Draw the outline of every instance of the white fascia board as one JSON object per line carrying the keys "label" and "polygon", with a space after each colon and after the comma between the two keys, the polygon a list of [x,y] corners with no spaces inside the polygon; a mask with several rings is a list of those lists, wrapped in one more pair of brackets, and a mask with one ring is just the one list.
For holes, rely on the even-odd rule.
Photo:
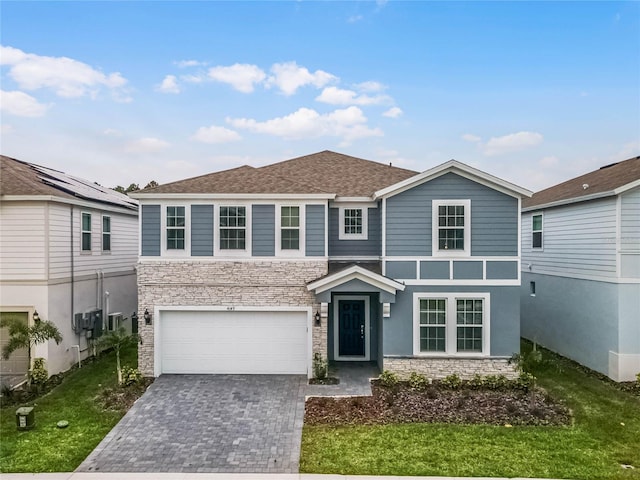
{"label": "white fascia board", "polygon": [[404,291],[405,287],[402,283],[397,282],[358,266],[355,265],[346,269],[311,283],[307,286],[308,290],[315,290],[316,293],[321,293],[334,287],[348,282],[354,279],[358,279],[390,293],[395,294],[397,290]]}
{"label": "white fascia board", "polygon": [[113,212],[134,216],[138,216],[138,210],[129,209],[101,202],[95,202],[78,199],[71,199],[48,195],[1,195],[0,198],[3,201],[33,201],[52,202],[59,203],[97,210]]}
{"label": "white fascia board", "polygon": [[375,206],[377,201],[371,197],[342,197],[336,196],[331,203],[357,203],[371,205]]}
{"label": "white fascia board", "polygon": [[335,194],[324,193],[302,194],[228,194],[202,193],[198,194],[176,193],[131,193],[130,197],[140,200],[165,200],[169,201],[182,200],[288,200],[298,200],[302,201],[309,200],[331,200],[335,198]]}
{"label": "white fascia board", "polygon": [[640,186],[640,179],[637,179],[637,180],[621,186],[612,191],[614,194],[618,195],[632,189],[637,187]]}
{"label": "white fascia board", "polygon": [[579,197],[575,197],[542,204],[535,205],[523,208],[521,211],[523,213],[539,210],[578,203],[614,196],[616,195],[615,191],[607,191]]}
{"label": "white fascia board", "polygon": [[452,172],[513,197],[531,197],[533,192],[506,181],[487,173],[464,164],[455,160],[451,160],[410,178],[375,192],[373,196],[374,199],[391,197],[404,191],[448,173]]}

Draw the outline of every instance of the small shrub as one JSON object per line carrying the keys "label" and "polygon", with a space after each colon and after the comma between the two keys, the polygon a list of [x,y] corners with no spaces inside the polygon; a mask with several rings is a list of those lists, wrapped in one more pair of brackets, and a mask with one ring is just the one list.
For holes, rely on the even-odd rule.
{"label": "small shrub", "polygon": [[445,387],[451,389],[458,389],[462,385],[462,381],[460,377],[456,374],[455,373],[450,375],[441,380],[441,384]]}
{"label": "small shrub", "polygon": [[320,353],[315,353],[313,360],[313,366],[314,378],[321,380],[325,379],[328,375],[328,362],[324,359]]}
{"label": "small shrub", "polygon": [[484,387],[484,381],[483,377],[479,374],[475,374],[468,382],[469,387],[476,390],[481,389]]}
{"label": "small shrub", "polygon": [[503,375],[488,375],[484,377],[482,384],[486,388],[492,390],[497,390],[505,388],[509,386],[509,380]]}
{"label": "small shrub", "polygon": [[122,367],[122,386],[126,387],[140,383],[142,380],[142,375],[138,369],[126,366]]}
{"label": "small shrub", "polygon": [[410,376],[408,381],[411,388],[415,390],[419,390],[421,391],[426,389],[430,382],[428,378],[424,375],[416,372],[411,372]]}
{"label": "small shrub", "polygon": [[33,366],[29,374],[31,383],[38,387],[42,385],[49,379],[48,372],[44,358],[34,358]]}
{"label": "small shrub", "polygon": [[532,374],[527,372],[521,372],[517,379],[515,380],[515,384],[516,388],[518,388],[522,390],[527,391],[532,388],[535,384],[536,377]]}
{"label": "small shrub", "polygon": [[638,385],[639,387],[640,385],[640,371],[636,376],[636,382]]}
{"label": "small shrub", "polygon": [[396,374],[387,370],[384,370],[379,377],[380,382],[382,386],[389,388],[395,387],[398,383],[399,380]]}

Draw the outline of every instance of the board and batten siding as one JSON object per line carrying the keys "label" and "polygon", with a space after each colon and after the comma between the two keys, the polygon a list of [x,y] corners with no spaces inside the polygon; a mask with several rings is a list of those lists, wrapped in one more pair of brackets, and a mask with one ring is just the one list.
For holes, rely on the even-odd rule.
{"label": "board and batten siding", "polygon": [[587,277],[616,277],[616,199],[612,197],[603,199],[544,209],[543,214],[543,249],[532,249],[532,216],[541,212],[533,210],[522,215],[522,269],[541,274]]}
{"label": "board and batten siding", "polygon": [[368,214],[367,220],[368,226],[368,233],[367,240],[339,240],[339,233],[340,228],[339,221],[339,208],[329,208],[329,214],[328,225],[329,229],[328,250],[329,256],[377,256],[381,255],[381,216],[379,207],[366,208]]}
{"label": "board and batten siding", "polygon": [[161,252],[161,206],[153,204],[154,205],[141,205],[141,256],[160,256]]}
{"label": "board and batten siding", "polygon": [[0,280],[45,280],[47,275],[46,266],[46,246],[47,238],[45,234],[46,229],[47,205],[43,202],[1,202],[0,207]]}
{"label": "board and batten siding", "polygon": [[306,256],[325,256],[325,205],[307,205],[305,215],[305,250]]}
{"label": "board and batten siding", "polygon": [[214,227],[213,222],[214,216],[213,205],[209,204],[197,204],[191,206],[191,256],[213,256],[214,248]]}
{"label": "board and batten siding", "polygon": [[[107,273],[131,270],[137,261],[138,241],[138,221],[137,216],[102,210],[98,208],[89,208],[73,206],[73,237],[74,275],[78,276],[87,275],[94,275],[97,270]],[[51,203],[49,207],[49,278],[54,279],[68,278],[71,274],[71,243],[70,206],[66,205]],[[90,213],[92,222],[92,251],[81,252],[81,216],[82,212]],[[111,250],[103,253],[102,246],[102,215],[108,215],[111,219]]]}
{"label": "board and batten siding", "polygon": [[386,204],[386,256],[432,256],[432,201],[444,199],[471,201],[471,256],[518,256],[518,199],[453,173],[446,174],[388,198]]}
{"label": "board and batten siding", "polygon": [[252,229],[251,233],[252,253],[253,256],[275,256],[275,205],[271,204],[254,204],[252,207]]}

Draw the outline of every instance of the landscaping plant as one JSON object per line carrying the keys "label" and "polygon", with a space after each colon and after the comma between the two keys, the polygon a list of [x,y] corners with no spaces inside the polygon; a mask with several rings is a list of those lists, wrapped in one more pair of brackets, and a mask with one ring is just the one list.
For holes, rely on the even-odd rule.
{"label": "landscaping plant", "polygon": [[97,344],[100,348],[108,349],[112,348],[115,352],[116,356],[116,364],[118,385],[123,385],[123,377],[120,358],[120,353],[121,349],[129,345],[137,344],[138,336],[134,334],[128,334],[125,328],[121,326],[117,330],[110,332],[102,337]]}

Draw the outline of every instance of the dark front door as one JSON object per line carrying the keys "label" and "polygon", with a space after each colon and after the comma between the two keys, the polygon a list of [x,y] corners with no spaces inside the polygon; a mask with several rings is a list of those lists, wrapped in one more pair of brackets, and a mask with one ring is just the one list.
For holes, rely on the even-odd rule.
{"label": "dark front door", "polygon": [[365,356],[365,300],[339,300],[339,356]]}

